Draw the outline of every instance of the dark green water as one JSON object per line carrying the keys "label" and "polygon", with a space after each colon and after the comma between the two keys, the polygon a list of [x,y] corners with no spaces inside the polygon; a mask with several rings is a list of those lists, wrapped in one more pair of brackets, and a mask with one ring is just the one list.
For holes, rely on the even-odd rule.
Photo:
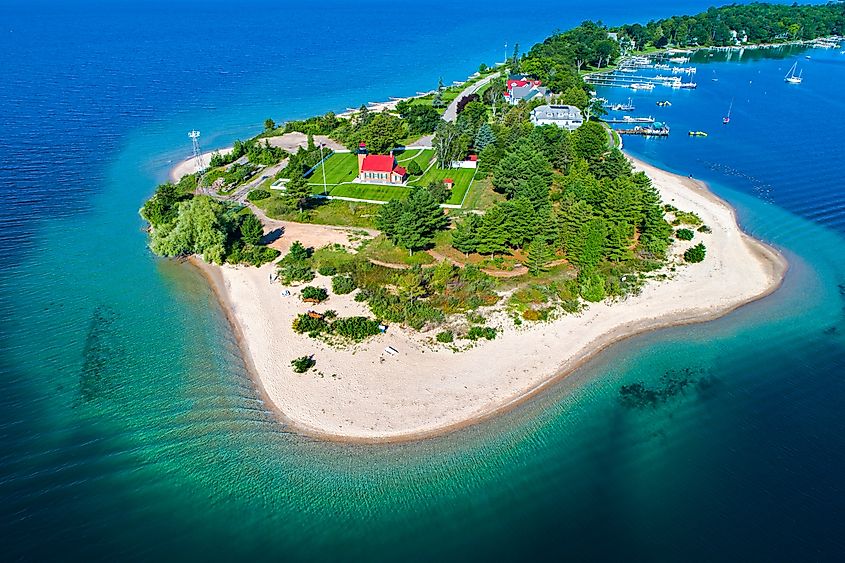
{"label": "dark green water", "polygon": [[[783,90],[780,58],[699,67],[701,89],[678,94],[667,120],[676,128],[710,128],[707,145],[676,135],[663,144],[630,143],[629,150],[658,164],[710,180],[718,193],[736,205],[747,231],[782,248],[792,266],[782,290],[717,322],[657,332],[621,343],[538,399],[495,420],[440,438],[407,445],[363,447],[315,442],[290,433],[273,419],[255,392],[223,314],[202,278],[188,267],[151,257],[135,209],[183,150],[184,132],[194,125],[227,141],[259,122],[274,90],[266,85],[241,87],[255,94],[244,108],[215,110],[228,100],[191,93],[208,106],[203,114],[156,113],[156,105],[178,104],[179,89],[167,90],[184,66],[157,69],[169,78],[157,88],[132,89],[132,73],[116,67],[110,88],[94,96],[89,85],[74,89],[57,66],[58,97],[89,96],[114,107],[108,119],[120,120],[121,104],[134,96],[148,117],[127,135],[113,133],[96,111],[66,110],[61,121],[79,124],[60,139],[70,145],[45,169],[30,140],[14,145],[16,183],[3,213],[2,338],[0,413],[0,528],[5,559],[159,559],[406,560],[506,558],[645,560],[835,560],[843,553],[843,409],[845,402],[843,211],[840,146],[844,126],[840,92],[845,88],[845,55],[814,52],[800,90]],[[668,381],[686,383],[681,393],[655,404],[635,405],[622,401],[621,386],[638,382],[659,389]],[[743,92],[748,104],[736,104],[732,129],[716,131],[728,96],[751,81],[765,86]],[[5,80],[0,95],[23,97],[24,82]],[[108,158],[90,159],[89,145],[103,148]],[[42,116],[21,111],[15,123]],[[792,123],[788,131],[771,129],[771,123]],[[721,78],[705,86],[710,68]]]}

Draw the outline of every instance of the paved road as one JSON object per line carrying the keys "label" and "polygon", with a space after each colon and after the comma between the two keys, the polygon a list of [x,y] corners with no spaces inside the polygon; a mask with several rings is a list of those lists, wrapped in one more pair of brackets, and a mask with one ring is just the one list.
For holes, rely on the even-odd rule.
{"label": "paved road", "polygon": [[457,103],[464,97],[477,92],[488,83],[492,80],[500,76],[500,72],[496,72],[471,85],[462,91],[447,107],[443,115],[443,119],[447,121],[454,121],[457,117]]}

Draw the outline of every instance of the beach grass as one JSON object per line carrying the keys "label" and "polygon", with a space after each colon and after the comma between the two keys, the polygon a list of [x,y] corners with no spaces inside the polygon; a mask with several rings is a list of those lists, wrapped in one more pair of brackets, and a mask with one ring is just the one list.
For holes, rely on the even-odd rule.
{"label": "beach grass", "polygon": [[363,255],[369,259],[395,264],[418,265],[422,265],[434,263],[434,258],[427,253],[421,251],[409,254],[408,250],[397,246],[391,242],[388,238],[383,235],[379,236],[368,242],[363,251]]}

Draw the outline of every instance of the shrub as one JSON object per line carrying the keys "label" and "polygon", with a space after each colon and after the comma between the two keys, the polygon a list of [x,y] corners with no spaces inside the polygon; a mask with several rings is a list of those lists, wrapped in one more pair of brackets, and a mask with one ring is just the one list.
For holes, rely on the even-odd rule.
{"label": "shrub", "polygon": [[299,373],[305,373],[312,367],[317,363],[312,357],[308,356],[302,356],[291,361],[294,372]]}
{"label": "shrub", "polygon": [[579,273],[578,279],[580,284],[580,296],[587,301],[594,302],[601,302],[606,296],[606,291],[603,277],[597,273],[589,274]]}
{"label": "shrub", "polygon": [[706,247],[701,243],[688,249],[684,254],[684,258],[687,262],[694,263],[698,263],[703,261],[705,257],[706,253]]}
{"label": "shrub", "polygon": [[323,319],[317,318],[313,318],[307,314],[301,314],[295,318],[292,325],[294,332],[302,334],[305,333],[312,337],[324,332],[328,332],[329,328],[329,324]]}
{"label": "shrub", "polygon": [[281,254],[278,250],[264,246],[256,246],[248,245],[246,246],[234,246],[226,258],[226,262],[234,264],[246,264],[254,266],[260,266],[276,259]]}
{"label": "shrub", "polygon": [[339,275],[332,278],[332,291],[337,295],[342,295],[350,293],[357,287],[353,279],[349,276],[341,276]]}
{"label": "shrub", "polygon": [[443,331],[437,334],[436,338],[438,342],[445,343],[452,343],[454,340],[454,335],[452,331],[446,330],[448,331]]}
{"label": "shrub", "polygon": [[683,228],[684,229],[678,229],[675,233],[675,235],[679,240],[688,241],[692,240],[694,236],[694,232],[692,230]]}
{"label": "shrub", "polygon": [[278,273],[282,283],[287,284],[295,282],[308,282],[314,279],[314,273],[308,262],[309,255],[308,251],[299,241],[295,241],[292,245],[289,252],[279,263]]}
{"label": "shrub", "polygon": [[533,309],[526,309],[522,315],[525,320],[532,321],[537,321],[541,320],[542,316],[540,311]]}
{"label": "shrub", "polygon": [[337,274],[337,270],[334,266],[324,265],[318,268],[318,274],[325,276],[333,276]]}
{"label": "shrub", "polygon": [[370,336],[376,335],[380,333],[379,322],[365,317],[358,316],[354,317],[342,318],[335,321],[331,326],[333,332],[346,338],[357,341],[361,341]]}
{"label": "shrub", "polygon": [[685,224],[693,226],[698,226],[702,224],[702,220],[698,215],[693,212],[675,211],[675,221],[673,221],[674,226],[675,225]]}
{"label": "shrub", "polygon": [[325,301],[328,297],[328,293],[324,288],[320,288],[312,286],[307,286],[301,290],[302,300],[313,300],[319,302]]}
{"label": "shrub", "polygon": [[406,169],[409,175],[417,176],[422,174],[422,168],[415,160],[411,160],[407,165]]}
{"label": "shrub", "polygon": [[334,310],[327,310],[323,315],[324,319],[329,320],[331,320],[337,318],[337,312]]}
{"label": "shrub", "polygon": [[496,329],[491,327],[484,327],[472,326],[466,336],[466,338],[474,341],[480,338],[484,338],[488,340],[493,340],[496,336]]}
{"label": "shrub", "polygon": [[270,198],[272,194],[270,191],[262,189],[256,189],[249,192],[247,196],[247,200],[252,202],[259,201]]}
{"label": "shrub", "polygon": [[706,225],[702,225],[696,230],[701,233],[708,234],[712,233],[712,229],[710,227]]}

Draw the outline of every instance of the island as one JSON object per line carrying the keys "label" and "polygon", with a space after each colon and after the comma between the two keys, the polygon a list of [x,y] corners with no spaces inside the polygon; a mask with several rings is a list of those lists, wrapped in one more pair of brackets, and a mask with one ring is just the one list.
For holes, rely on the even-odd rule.
{"label": "island", "polygon": [[226,311],[260,393],[282,422],[302,433],[324,439],[363,442],[411,440],[441,434],[496,415],[547,388],[611,344],[648,330],[714,319],[773,292],[781,283],[788,265],[778,251],[742,233],[733,209],[698,181],[663,171],[622,153],[620,137],[602,121],[607,105],[593,94],[584,76],[619,66],[635,57],[665,56],[671,50],[818,40],[841,29],[841,8],[756,4],[712,9],[705,13],[610,29],[590,21],[554,36],[497,66],[484,65],[466,81],[405,98],[281,124],[268,119],[257,137],[182,162],[140,211],[150,225],[150,249],[163,257],[187,257],[207,276]]}

